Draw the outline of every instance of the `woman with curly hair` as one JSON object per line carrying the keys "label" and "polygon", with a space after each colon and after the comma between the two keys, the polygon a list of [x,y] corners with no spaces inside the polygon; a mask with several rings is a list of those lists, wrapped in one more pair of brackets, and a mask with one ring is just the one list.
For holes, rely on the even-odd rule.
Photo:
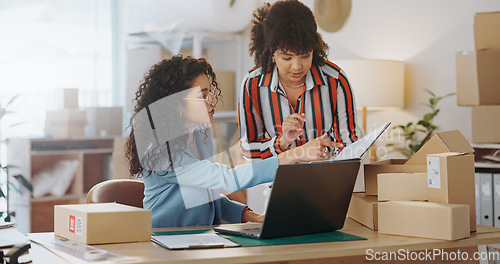
{"label": "woman with curly hair", "polygon": [[245,164],[231,168],[223,164],[213,162],[212,143],[210,135],[210,123],[213,119],[215,105],[222,98],[215,74],[210,64],[204,58],[198,59],[178,55],[161,61],[149,70],[136,93],[134,111],[131,121],[132,128],[126,146],[126,156],[130,163],[129,172],[136,177],[142,177],[145,185],[145,197],[143,201],[144,208],[152,210],[152,227],[172,227],[220,224],[222,220],[233,223],[240,222],[263,222],[263,215],[252,212],[247,206],[228,199],[219,192],[222,190],[234,192],[266,182],[273,181],[278,164],[289,164],[301,161],[323,160],[323,150],[334,143],[322,137],[292,151],[288,151],[267,160]]}
{"label": "woman with curly hair", "polygon": [[263,159],[277,155],[288,149],[304,145],[309,141],[326,134],[330,140],[338,143],[333,150],[336,154],[345,146],[356,141],[362,133],[357,129],[354,96],[345,74],[338,66],[326,59],[328,47],[317,30],[316,22],[312,11],[302,3],[296,0],[281,0],[272,4],[267,3],[256,10],[252,21],[249,53],[254,56],[255,67],[245,76],[239,102],[240,145],[244,156],[248,159]]}

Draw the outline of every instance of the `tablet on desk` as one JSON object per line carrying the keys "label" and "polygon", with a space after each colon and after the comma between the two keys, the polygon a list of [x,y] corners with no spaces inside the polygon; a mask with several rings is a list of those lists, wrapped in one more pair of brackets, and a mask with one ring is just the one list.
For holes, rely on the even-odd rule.
{"label": "tablet on desk", "polygon": [[196,249],[217,248],[232,247],[236,247],[240,246],[240,245],[228,239],[222,237],[214,233],[210,233],[206,234],[197,234],[175,235],[164,235],[152,236],[151,239],[152,241],[161,246],[170,249]]}

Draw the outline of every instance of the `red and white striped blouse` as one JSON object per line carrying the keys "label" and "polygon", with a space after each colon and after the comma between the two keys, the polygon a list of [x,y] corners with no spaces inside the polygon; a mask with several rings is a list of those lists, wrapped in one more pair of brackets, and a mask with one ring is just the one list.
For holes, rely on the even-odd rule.
{"label": "red and white striped blouse", "polygon": [[261,67],[253,69],[245,76],[240,94],[238,113],[240,132],[240,144],[243,156],[249,159],[263,159],[281,153],[279,143],[282,133],[281,125],[284,119],[294,113],[304,113],[306,118],[303,133],[290,147],[297,147],[327,132],[331,141],[342,142],[346,145],[356,141],[363,133],[357,128],[354,96],[346,76],[342,69],[328,60],[323,66],[317,66],[313,64],[310,70],[306,75],[306,85],[298,100],[295,109],[287,98],[278,78],[277,67],[271,73],[262,73]]}

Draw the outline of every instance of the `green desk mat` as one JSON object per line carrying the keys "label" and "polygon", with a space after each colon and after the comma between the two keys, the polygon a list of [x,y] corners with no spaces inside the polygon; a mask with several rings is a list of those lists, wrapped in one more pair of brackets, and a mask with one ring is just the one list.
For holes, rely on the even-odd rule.
{"label": "green desk mat", "polygon": [[[219,235],[239,244],[244,247],[276,245],[291,244],[313,243],[330,242],[342,241],[361,240],[366,240],[366,238],[361,237],[345,233],[338,231],[333,231],[335,232],[330,232],[313,234],[296,236],[279,238],[263,239],[257,239],[225,234],[217,233]],[[174,235],[197,234],[212,233],[216,232],[212,229],[206,229],[202,230],[197,230],[175,231],[154,232],[153,235]]]}

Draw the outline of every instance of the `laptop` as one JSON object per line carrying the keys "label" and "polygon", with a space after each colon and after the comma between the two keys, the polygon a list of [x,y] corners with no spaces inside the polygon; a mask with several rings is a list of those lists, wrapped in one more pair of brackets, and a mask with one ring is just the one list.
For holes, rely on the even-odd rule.
{"label": "laptop", "polygon": [[216,232],[227,234],[263,239],[302,235],[309,234],[334,231],[343,228],[360,163],[359,159],[352,160],[333,161],[310,163],[303,163],[288,165],[280,165],[277,170],[272,190],[263,223],[224,224],[214,228]]}

